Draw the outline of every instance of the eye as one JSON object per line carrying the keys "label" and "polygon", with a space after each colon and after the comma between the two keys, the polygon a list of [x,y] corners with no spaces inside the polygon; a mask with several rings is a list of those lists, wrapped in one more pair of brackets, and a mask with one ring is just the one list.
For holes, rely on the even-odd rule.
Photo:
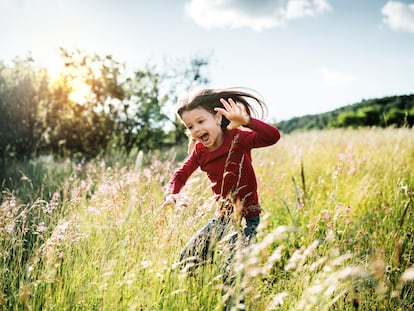
{"label": "eye", "polygon": [[191,125],[186,128],[189,130],[190,130],[194,127]]}

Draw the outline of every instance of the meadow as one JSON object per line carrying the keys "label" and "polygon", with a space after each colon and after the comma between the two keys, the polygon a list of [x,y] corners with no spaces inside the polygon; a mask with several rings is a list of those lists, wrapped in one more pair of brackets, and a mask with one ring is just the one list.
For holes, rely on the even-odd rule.
{"label": "meadow", "polygon": [[263,212],[256,241],[248,246],[238,245],[232,264],[234,282],[230,285],[222,280],[227,251],[225,241],[219,243],[214,260],[194,270],[182,269],[178,263],[179,252],[188,240],[216,211],[206,175],[197,171],[185,187],[176,206],[163,206],[163,188],[182,157],[175,152],[151,153],[134,152],[127,157],[114,153],[91,161],[57,161],[47,158],[11,165],[9,169],[20,177],[3,182],[0,212],[0,310],[233,310],[244,309],[253,311],[288,310],[410,310],[414,307],[414,130],[408,128],[367,128],[363,129],[341,129],[285,134],[275,146],[254,150],[253,155]]}

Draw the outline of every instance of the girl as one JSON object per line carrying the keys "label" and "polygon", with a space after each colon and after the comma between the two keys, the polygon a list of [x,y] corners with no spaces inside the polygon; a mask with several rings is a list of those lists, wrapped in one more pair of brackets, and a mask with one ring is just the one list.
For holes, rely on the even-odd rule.
{"label": "girl", "polygon": [[238,219],[245,218],[245,227],[243,231],[244,238],[247,242],[253,237],[259,224],[261,210],[258,198],[256,177],[252,166],[251,149],[275,144],[281,136],[278,129],[251,116],[252,112],[256,112],[253,107],[253,103],[257,104],[263,114],[266,107],[263,101],[249,93],[234,89],[222,89],[214,90],[207,89],[198,92],[180,101],[177,113],[187,129],[190,136],[189,156],[182,166],[175,172],[167,185],[167,193],[165,204],[175,204],[176,196],[194,171],[199,167],[206,173],[212,185],[212,189],[219,204],[219,216],[213,219],[194,236],[181,252],[180,260],[195,256],[204,261],[210,253],[213,239],[217,241],[223,237],[232,217]]}

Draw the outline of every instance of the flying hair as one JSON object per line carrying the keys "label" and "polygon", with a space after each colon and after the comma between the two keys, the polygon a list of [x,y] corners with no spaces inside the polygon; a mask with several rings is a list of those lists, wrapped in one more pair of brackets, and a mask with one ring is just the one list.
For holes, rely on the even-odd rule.
{"label": "flying hair", "polygon": [[[264,101],[258,96],[252,94],[253,90],[249,92],[244,91],[240,88],[228,88],[224,89],[204,89],[188,93],[186,96],[180,99],[178,104],[177,113],[181,119],[183,113],[197,108],[201,108],[213,114],[216,114],[215,108],[221,108],[225,109],[223,104],[220,101],[221,97],[226,100],[233,99],[236,103],[244,105],[247,113],[251,116],[261,119],[263,119],[267,113],[267,107]],[[222,130],[225,131],[230,122],[228,119],[223,116],[221,126]]]}

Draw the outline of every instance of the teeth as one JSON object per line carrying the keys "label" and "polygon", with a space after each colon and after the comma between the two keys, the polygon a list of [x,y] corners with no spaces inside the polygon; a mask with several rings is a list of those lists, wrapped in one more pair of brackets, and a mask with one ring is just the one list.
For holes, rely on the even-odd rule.
{"label": "teeth", "polygon": [[203,141],[205,141],[208,137],[208,136],[206,133],[199,136],[199,138]]}

